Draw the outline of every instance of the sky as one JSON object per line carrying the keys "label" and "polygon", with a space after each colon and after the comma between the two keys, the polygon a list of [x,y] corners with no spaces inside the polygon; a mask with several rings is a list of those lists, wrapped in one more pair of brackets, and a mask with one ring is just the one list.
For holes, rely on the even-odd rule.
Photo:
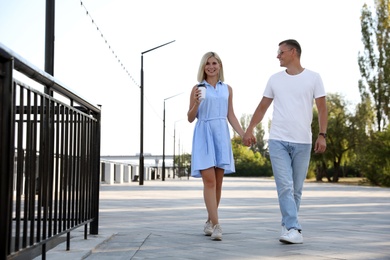
{"label": "sky", "polygon": [[[192,134],[195,123],[188,123],[187,116],[191,89],[197,82],[196,78],[199,64],[204,53],[211,51],[218,53],[222,60],[226,83],[233,87],[233,108],[238,119],[245,114],[253,114],[260,100],[269,77],[282,69],[276,57],[279,41],[295,38],[301,44],[302,50],[301,62],[303,67],[320,73],[327,93],[339,93],[353,106],[359,102],[358,82],[360,75],[357,61],[359,53],[362,49],[360,19],[361,10],[364,2],[373,7],[373,0],[298,0],[294,1],[284,0],[263,1],[251,0],[236,1],[232,0],[122,0],[68,0],[55,2],[55,25],[54,76],[68,88],[91,103],[102,106],[102,124],[101,155],[136,155],[140,150],[140,89],[141,53],[171,41],[175,42],[143,54],[144,88],[144,152],[160,156],[163,152],[163,114],[165,101],[165,154],[191,153]],[[46,0],[0,0],[0,43],[20,55],[30,63],[44,71],[45,13]],[[266,114],[263,124],[266,130],[272,114],[272,107]]]}

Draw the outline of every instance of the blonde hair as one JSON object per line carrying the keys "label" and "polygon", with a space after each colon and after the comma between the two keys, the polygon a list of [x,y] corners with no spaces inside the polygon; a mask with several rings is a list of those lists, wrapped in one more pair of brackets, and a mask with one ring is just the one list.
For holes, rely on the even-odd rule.
{"label": "blonde hair", "polygon": [[223,82],[224,80],[224,76],[222,62],[220,58],[217,53],[213,52],[206,52],[208,53],[204,54],[201,60],[198,71],[197,78],[198,82],[202,82],[206,77],[206,74],[204,70],[205,68],[205,66],[209,58],[213,57],[217,59],[218,63],[220,64],[219,79],[219,80]]}

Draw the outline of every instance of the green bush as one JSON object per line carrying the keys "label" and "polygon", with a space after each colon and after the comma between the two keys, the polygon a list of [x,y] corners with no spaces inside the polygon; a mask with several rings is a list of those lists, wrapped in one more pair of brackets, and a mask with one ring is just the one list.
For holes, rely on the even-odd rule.
{"label": "green bush", "polygon": [[236,173],[232,175],[239,177],[269,177],[273,176],[271,165],[268,163],[264,163],[266,164],[262,165],[251,163],[238,162],[237,164],[236,162]]}
{"label": "green bush", "polygon": [[369,142],[365,143],[367,144],[359,150],[359,154],[356,163],[359,169],[363,176],[367,178],[373,185],[381,186],[390,187],[390,128],[388,127],[386,131],[380,132],[376,132],[372,133],[369,137]]}

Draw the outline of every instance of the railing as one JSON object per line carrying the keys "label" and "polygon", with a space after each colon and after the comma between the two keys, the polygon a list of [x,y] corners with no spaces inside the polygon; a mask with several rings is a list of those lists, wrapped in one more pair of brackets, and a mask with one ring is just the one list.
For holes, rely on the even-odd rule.
{"label": "railing", "polygon": [[[31,259],[39,255],[44,259],[50,244],[66,236],[68,251],[70,247],[70,232],[75,229],[84,226],[84,236],[86,240],[89,226],[89,234],[98,234],[99,171],[100,167],[100,109],[89,103],[66,88],[50,75],[36,68],[4,46],[0,44],[0,190],[0,259]],[[22,83],[13,76],[18,72],[28,77]],[[32,79],[32,83],[45,89],[44,93],[24,82]]]}

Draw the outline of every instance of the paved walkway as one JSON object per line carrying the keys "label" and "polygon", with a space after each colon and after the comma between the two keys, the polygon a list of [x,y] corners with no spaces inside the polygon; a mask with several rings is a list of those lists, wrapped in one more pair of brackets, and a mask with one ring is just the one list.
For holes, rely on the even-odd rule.
{"label": "paved walkway", "polygon": [[47,253],[47,259],[63,260],[84,259],[90,260],[103,259],[222,259],[227,260],[240,259],[308,259],[312,260],[323,259],[390,259],[390,189],[373,187],[320,183],[309,183],[305,184],[300,214],[300,221],[303,227],[304,244],[296,245],[286,245],[278,242],[280,215],[274,182],[272,179],[254,178],[238,178],[231,177],[225,178],[220,211],[220,222],[224,232],[222,241],[211,241],[209,237],[203,235],[203,226],[206,219],[206,212],[202,196],[202,182],[198,179],[185,179],[146,181],[142,187],[136,182],[124,185],[102,185],[100,196],[100,224],[99,235],[93,236],[89,235],[87,240],[83,240],[83,228],[72,232],[71,251],[65,251],[65,244],[61,244]]}

